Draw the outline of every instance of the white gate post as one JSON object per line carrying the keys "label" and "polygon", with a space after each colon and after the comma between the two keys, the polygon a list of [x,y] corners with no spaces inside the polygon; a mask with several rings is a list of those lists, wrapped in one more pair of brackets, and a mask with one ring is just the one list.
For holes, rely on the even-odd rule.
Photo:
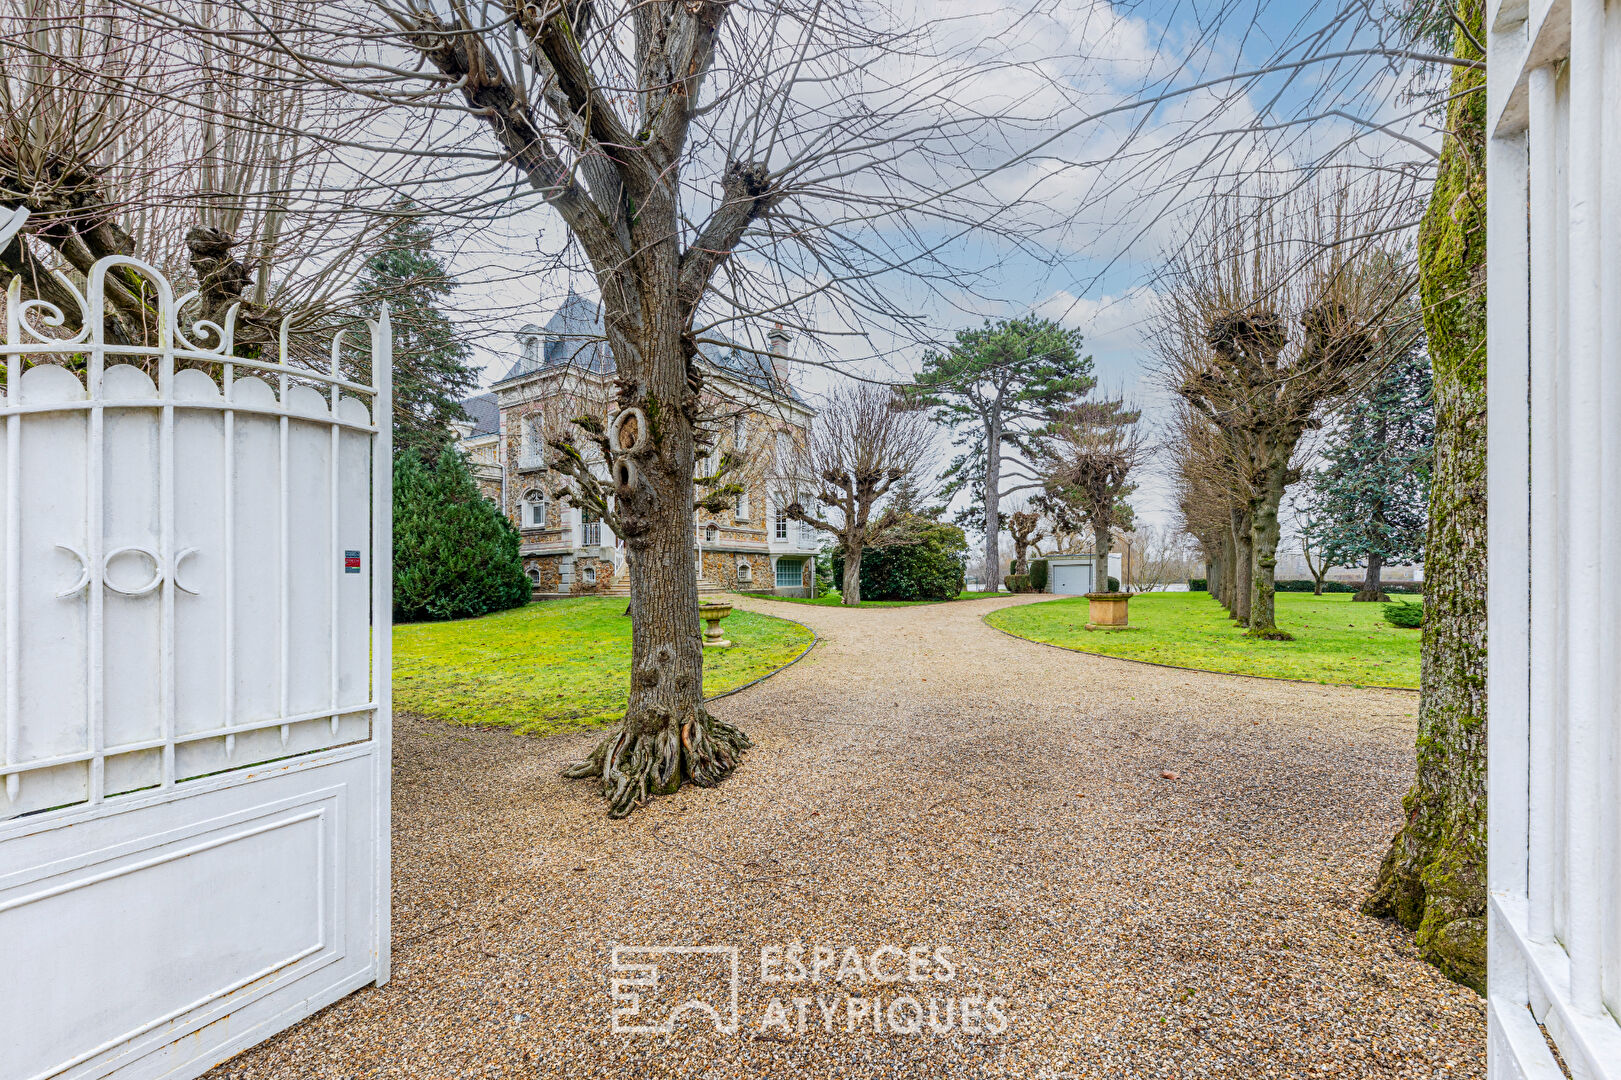
{"label": "white gate post", "polygon": [[392,487],[393,441],[392,337],[389,308],[383,303],[377,321],[370,325],[374,395],[373,414],[377,432],[373,442],[373,517],[372,584],[373,668],[372,697],[377,703],[378,738],[385,751],[374,760],[377,808],[375,819],[376,887],[381,917],[375,951],[376,984],[387,983],[391,973],[391,921],[388,916],[391,900],[391,788],[393,516]]}
{"label": "white gate post", "polygon": [[1488,0],[1487,33],[1489,648],[1489,1077],[1557,1080],[1564,1075],[1543,1039],[1546,1031],[1576,1080],[1621,1080],[1621,692],[1621,586],[1612,569],[1621,561],[1621,4],[1602,0]]}

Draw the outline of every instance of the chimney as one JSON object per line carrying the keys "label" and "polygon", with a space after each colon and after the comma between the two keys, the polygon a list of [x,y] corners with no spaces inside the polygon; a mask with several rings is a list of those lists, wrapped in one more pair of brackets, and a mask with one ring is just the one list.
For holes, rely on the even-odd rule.
{"label": "chimney", "polygon": [[788,349],[792,338],[781,322],[774,324],[767,336],[771,357],[773,376],[777,383],[786,388],[788,384],[788,374],[786,360],[789,355]]}

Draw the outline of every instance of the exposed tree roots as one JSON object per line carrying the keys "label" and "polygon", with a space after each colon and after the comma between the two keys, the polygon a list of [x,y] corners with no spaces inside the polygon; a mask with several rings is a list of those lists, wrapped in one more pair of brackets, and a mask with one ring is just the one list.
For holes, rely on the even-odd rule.
{"label": "exposed tree roots", "polygon": [[588,759],[566,769],[564,776],[573,779],[600,777],[603,794],[610,804],[610,818],[623,818],[655,796],[674,793],[686,781],[702,787],[713,787],[734,772],[743,752],[753,745],[744,732],[699,708],[682,724],[667,716],[661,724],[655,716],[634,725],[629,718],[622,728],[603,740]]}

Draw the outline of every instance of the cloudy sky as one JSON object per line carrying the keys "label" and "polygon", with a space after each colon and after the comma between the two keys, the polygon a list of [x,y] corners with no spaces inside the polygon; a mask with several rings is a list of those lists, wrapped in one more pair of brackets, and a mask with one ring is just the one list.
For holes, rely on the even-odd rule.
{"label": "cloudy sky", "polygon": [[[1113,4],[1083,0],[895,0],[885,8],[893,24],[918,30],[904,54],[868,64],[842,60],[843,95],[871,94],[879,109],[902,111],[895,87],[905,88],[942,139],[892,163],[830,163],[822,187],[857,192],[902,184],[949,186],[972,176],[979,200],[1011,208],[984,229],[901,216],[856,228],[835,197],[806,203],[854,244],[882,246],[893,263],[926,252],[908,268],[888,267],[870,284],[905,321],[825,300],[826,271],[781,247],[757,249],[737,257],[759,281],[801,294],[792,318],[820,332],[796,348],[829,366],[804,367],[795,379],[812,396],[843,370],[869,378],[904,378],[917,367],[927,341],[946,342],[961,326],[1034,312],[1083,331],[1102,387],[1135,396],[1157,417],[1163,405],[1151,376],[1152,350],[1146,334],[1156,301],[1155,274],[1163,258],[1183,238],[1207,192],[1232,189],[1240,176],[1302,176],[1326,165],[1399,159],[1422,163],[1439,136],[1403,97],[1412,71],[1373,51],[1395,34],[1365,14],[1349,17],[1334,4],[1248,0],[1158,0]],[[512,332],[525,323],[544,321],[569,287],[594,296],[589,275],[556,269],[559,253],[568,258],[567,234],[555,214],[516,195],[506,214],[444,238],[462,282],[461,315],[491,381],[512,362]],[[1149,521],[1168,520],[1163,484],[1150,480],[1136,500]],[[720,333],[747,338],[750,324],[718,312]],[[700,150],[689,172],[699,184],[719,159]],[[849,102],[807,97],[801,119]],[[972,115],[1001,118],[989,128],[963,123]],[[773,162],[796,145],[784,135]],[[927,272],[949,263],[951,275]]]}

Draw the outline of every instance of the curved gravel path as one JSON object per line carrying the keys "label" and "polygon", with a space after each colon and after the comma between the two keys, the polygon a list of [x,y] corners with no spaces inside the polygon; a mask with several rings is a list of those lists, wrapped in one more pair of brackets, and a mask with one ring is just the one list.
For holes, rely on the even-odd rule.
{"label": "curved gravel path", "polygon": [[[1478,998],[1416,960],[1409,935],[1355,912],[1399,815],[1412,764],[1415,694],[1257,681],[1156,668],[1046,648],[1001,634],[980,622],[986,610],[1034,598],[1001,598],[924,607],[851,611],[739,599],[740,606],[807,622],[823,639],[798,665],[714,707],[756,739],[739,772],[718,790],[687,790],[613,823],[589,785],[559,779],[560,768],[591,747],[587,735],[534,739],[401,717],[396,721],[394,981],[357,993],[212,1074],[234,1078],[483,1077],[1482,1077],[1485,1024]],[[612,946],[736,946],[742,961],[738,1033],[718,1033],[707,1018],[690,1014],[673,1036],[613,1033]],[[727,1014],[723,955],[666,958],[664,987],[644,990],[643,1013],[657,1020],[682,988],[699,988]],[[760,949],[799,944],[843,961],[811,982],[763,982]],[[920,949],[919,981],[877,982],[909,971],[886,946]],[[934,1006],[937,1026],[912,1032],[912,1005]],[[870,1003],[895,1007],[873,1030]]]}

